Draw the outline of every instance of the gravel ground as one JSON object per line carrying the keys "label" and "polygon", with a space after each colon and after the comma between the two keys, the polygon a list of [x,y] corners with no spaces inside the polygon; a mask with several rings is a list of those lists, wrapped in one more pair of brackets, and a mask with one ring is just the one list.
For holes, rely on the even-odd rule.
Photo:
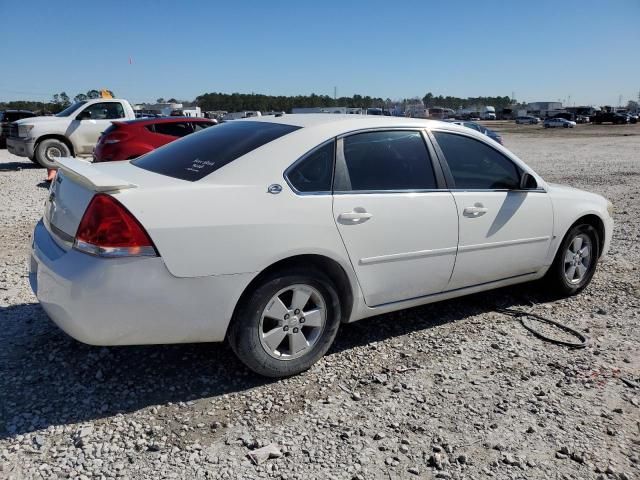
{"label": "gravel ground", "polygon": [[[70,339],[49,321],[29,289],[25,267],[30,235],[48,191],[39,184],[45,172],[0,149],[0,478],[153,478],[410,479],[414,478],[579,479],[602,478],[631,479],[640,477],[640,291],[638,268],[640,257],[640,126],[590,126],[547,132],[538,127],[500,125],[506,144],[548,180],[600,192],[614,202],[616,226],[612,248],[587,291],[571,299],[553,300],[534,285],[524,285],[381,316],[342,327],[332,351],[309,371],[294,378],[272,382],[249,373],[223,344],[102,348],[87,346]],[[545,343],[531,335],[515,320],[495,312],[498,307],[526,308],[534,301],[534,311],[558,319],[589,335],[591,342],[587,349],[573,350]],[[256,466],[248,457],[248,452],[274,443],[271,458]]]}

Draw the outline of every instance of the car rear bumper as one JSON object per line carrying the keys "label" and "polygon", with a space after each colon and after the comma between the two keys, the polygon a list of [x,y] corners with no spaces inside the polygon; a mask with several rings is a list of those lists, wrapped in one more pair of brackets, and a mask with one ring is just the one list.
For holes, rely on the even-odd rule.
{"label": "car rear bumper", "polygon": [[225,275],[191,278],[179,278],[170,274],[161,257],[100,258],[73,249],[65,250],[59,246],[41,221],[35,227],[29,270],[29,279],[32,289],[49,317],[65,332],[79,341],[94,345],[123,345],[203,342],[224,340],[228,324],[240,295],[254,274]]}
{"label": "car rear bumper", "polygon": [[35,148],[35,140],[31,139],[18,138],[14,137],[9,137],[6,141],[7,150],[12,154],[17,156],[28,157],[33,157]]}

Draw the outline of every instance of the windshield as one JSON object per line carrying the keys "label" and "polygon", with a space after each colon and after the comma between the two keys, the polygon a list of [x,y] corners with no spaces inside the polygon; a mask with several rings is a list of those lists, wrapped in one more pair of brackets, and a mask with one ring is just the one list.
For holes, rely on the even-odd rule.
{"label": "windshield", "polygon": [[66,117],[77,110],[82,106],[88,102],[84,101],[80,101],[82,102],[77,102],[71,105],[62,111],[55,115],[57,117]]}

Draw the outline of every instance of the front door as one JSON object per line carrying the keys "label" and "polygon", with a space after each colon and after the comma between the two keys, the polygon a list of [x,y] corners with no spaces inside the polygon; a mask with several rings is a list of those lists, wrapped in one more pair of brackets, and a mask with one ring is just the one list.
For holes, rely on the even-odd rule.
{"label": "front door", "polygon": [[357,133],[338,140],[333,211],[335,220],[368,305],[373,306],[420,297],[441,292],[449,281],[455,260],[458,236],[458,221],[455,203],[451,192],[438,188],[434,165],[422,132],[417,130],[391,130]]}
{"label": "front door", "polygon": [[460,235],[455,269],[447,289],[452,290],[538,272],[544,265],[553,231],[553,214],[551,202],[547,193],[541,189],[520,190],[521,169],[510,159],[485,143],[465,135],[435,131],[434,135],[443,154],[454,184],[452,190],[457,205]]}
{"label": "front door", "polygon": [[79,112],[69,126],[69,130],[67,135],[71,140],[76,149],[76,154],[85,155],[91,154],[101,134],[111,125],[111,121],[124,118],[125,114],[121,102],[101,102],[92,104],[88,106]]}

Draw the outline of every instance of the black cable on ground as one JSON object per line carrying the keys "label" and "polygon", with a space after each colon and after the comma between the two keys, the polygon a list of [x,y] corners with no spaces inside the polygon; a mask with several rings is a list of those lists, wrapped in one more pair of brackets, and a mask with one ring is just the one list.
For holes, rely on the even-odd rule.
{"label": "black cable on ground", "polygon": [[[497,312],[514,317],[519,319],[521,324],[530,332],[537,337],[548,342],[573,348],[585,348],[589,343],[589,338],[585,335],[557,321],[529,312],[506,308],[496,309]],[[530,317],[547,324],[554,326],[567,333],[579,339],[581,342],[572,342],[551,338],[539,332],[525,322],[523,317]]]}

